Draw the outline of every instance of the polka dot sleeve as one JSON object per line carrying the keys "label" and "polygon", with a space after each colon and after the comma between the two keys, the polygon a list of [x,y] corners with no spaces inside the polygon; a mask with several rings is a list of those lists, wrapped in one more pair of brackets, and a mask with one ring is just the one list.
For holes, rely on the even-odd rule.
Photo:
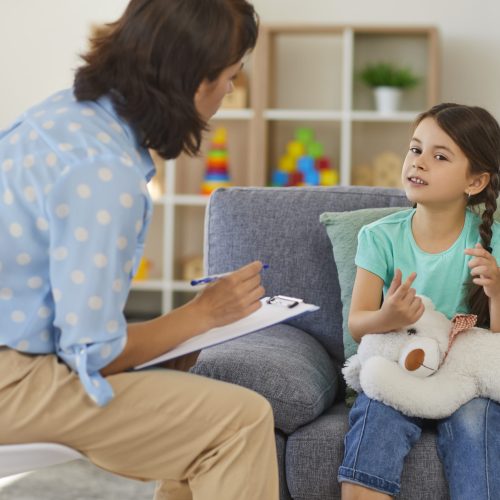
{"label": "polka dot sleeve", "polygon": [[46,203],[47,216],[50,226],[50,278],[55,304],[56,351],[59,357],[78,373],[87,392],[100,405],[106,404],[113,396],[110,384],[98,372],[119,355],[126,343],[126,323],[123,312],[135,263],[142,252],[145,228],[150,215],[151,205],[144,178],[120,165],[110,162],[86,164],[68,168],[54,187]]}

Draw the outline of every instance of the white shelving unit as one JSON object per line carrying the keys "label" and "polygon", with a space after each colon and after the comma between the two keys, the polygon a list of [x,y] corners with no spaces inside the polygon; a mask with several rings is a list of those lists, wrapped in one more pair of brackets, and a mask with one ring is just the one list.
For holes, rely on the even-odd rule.
{"label": "white shelving unit", "polygon": [[[431,27],[400,26],[292,25],[270,25],[262,27],[256,49],[252,56],[250,84],[250,106],[245,109],[222,109],[211,119],[214,126],[223,125],[229,130],[230,168],[233,185],[266,186],[272,170],[295,126],[310,126],[322,134],[340,174],[340,185],[350,185],[352,180],[352,168],[377,152],[377,148],[406,148],[406,132],[418,113],[438,101],[438,39],[436,29]],[[155,201],[156,218],[152,224],[145,251],[156,264],[152,279],[132,282],[132,295],[143,300],[142,307],[147,309],[150,300],[147,291],[156,295],[156,307],[166,312],[186,301],[197,290],[181,278],[179,261],[182,256],[191,255],[193,246],[202,254],[203,220],[208,197],[197,194],[204,170],[204,158],[190,159],[182,155],[178,160],[164,162],[163,195]],[[422,77],[422,86],[403,100],[402,111],[384,116],[373,110],[370,91],[357,81],[356,74],[365,64],[382,60],[410,67]],[[206,151],[206,145],[202,147],[202,156]]]}

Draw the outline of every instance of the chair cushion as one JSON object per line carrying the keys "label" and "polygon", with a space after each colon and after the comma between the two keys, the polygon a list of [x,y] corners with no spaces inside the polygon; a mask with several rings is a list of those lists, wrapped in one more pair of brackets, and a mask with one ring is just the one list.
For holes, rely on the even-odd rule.
{"label": "chair cushion", "polygon": [[204,350],[200,355],[196,364],[191,370],[194,373],[237,384],[256,391],[268,399],[273,409],[276,427],[286,434],[313,420],[324,412],[332,404],[337,392],[339,377],[331,359],[325,350],[313,337],[290,325],[280,324]]}
{"label": "chair cushion", "polygon": [[356,272],[355,258],[357,247],[357,238],[359,230],[365,225],[405,208],[393,207],[363,209],[346,212],[326,212],[320,215],[320,221],[325,227],[330,240],[337,269],[340,287],[342,306],[343,331],[344,354],[346,359],[357,352],[357,343],[353,340],[348,327],[348,317],[350,306],[354,280]]}

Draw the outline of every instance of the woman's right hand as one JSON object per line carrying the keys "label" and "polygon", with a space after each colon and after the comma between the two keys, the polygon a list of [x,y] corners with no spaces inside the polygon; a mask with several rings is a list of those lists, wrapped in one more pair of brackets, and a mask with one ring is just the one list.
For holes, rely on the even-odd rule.
{"label": "woman's right hand", "polygon": [[416,272],[411,273],[403,284],[402,281],[402,274],[400,269],[396,269],[393,279],[385,297],[381,308],[381,312],[393,326],[393,330],[415,323],[421,317],[424,312],[424,306],[420,297],[416,296],[416,291],[411,286],[416,277]]}
{"label": "woman's right hand", "polygon": [[265,291],[261,284],[261,271],[263,266],[260,261],[254,261],[204,287],[191,302],[194,312],[206,330],[236,321],[254,312],[260,308],[260,298],[264,295]]}

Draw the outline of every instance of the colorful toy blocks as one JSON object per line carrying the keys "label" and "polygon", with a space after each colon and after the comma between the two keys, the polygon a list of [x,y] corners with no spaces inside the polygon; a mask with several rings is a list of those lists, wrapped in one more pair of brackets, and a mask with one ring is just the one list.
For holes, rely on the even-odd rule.
{"label": "colorful toy blocks", "polygon": [[209,195],[217,188],[230,186],[229,167],[227,147],[227,128],[220,127],[216,129],[212,137],[211,146],[206,158],[206,168],[203,182],[201,186],[201,194]]}

